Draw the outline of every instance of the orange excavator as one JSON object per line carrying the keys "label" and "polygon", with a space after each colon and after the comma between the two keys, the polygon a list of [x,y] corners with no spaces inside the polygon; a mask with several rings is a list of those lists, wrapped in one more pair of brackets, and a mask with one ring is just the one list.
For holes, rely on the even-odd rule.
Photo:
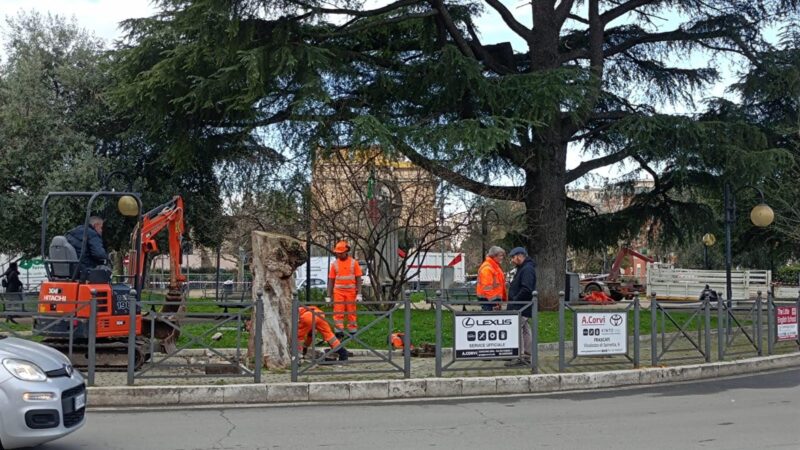
{"label": "orange excavator", "polygon": [[[88,357],[88,340],[92,327],[96,338],[96,363],[98,368],[127,368],[128,340],[133,331],[136,337],[135,366],[141,366],[147,359],[148,340],[142,336],[143,322],[147,330],[154,324],[156,338],[160,340],[162,347],[169,347],[177,338],[177,328],[165,322],[162,317],[152,325],[143,316],[139,305],[145,278],[148,256],[158,252],[157,237],[161,231],[168,230],[170,274],[166,305],[162,307],[162,312],[178,312],[183,304],[183,287],[187,279],[181,272],[181,247],[184,230],[184,210],[182,197],[176,196],[170,201],[142,215],[141,200],[136,192],[101,191],[96,192],[57,192],[48,194],[43,201],[41,247],[47,280],[41,284],[38,310],[41,315],[34,318],[34,331],[45,338],[43,342],[69,354],[75,365],[84,366]],[[117,200],[120,212],[125,216],[138,218],[131,237],[132,246],[126,274],[114,276],[108,264],[81,270],[80,258],[87,250],[88,230],[91,214],[98,199]],[[48,212],[49,202],[56,198],[87,198],[82,246],[75,249],[64,236],[53,236],[46,253]],[[96,298],[96,322],[89,326],[91,296]],[[131,301],[137,306],[134,314],[130,312]]]}
{"label": "orange excavator", "polygon": [[583,296],[586,301],[598,303],[606,302],[610,299],[616,301],[633,298],[634,294],[638,291],[642,295],[645,291],[645,286],[637,279],[625,279],[621,274],[621,268],[623,262],[627,256],[644,261],[646,263],[652,263],[655,259],[627,247],[623,247],[619,250],[608,274],[601,275],[584,279],[580,281],[583,288]]}

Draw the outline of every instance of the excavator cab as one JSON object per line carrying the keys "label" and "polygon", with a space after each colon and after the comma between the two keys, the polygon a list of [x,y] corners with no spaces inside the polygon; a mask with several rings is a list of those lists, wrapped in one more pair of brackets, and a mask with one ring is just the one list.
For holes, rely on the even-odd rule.
{"label": "excavator cab", "polygon": [[[137,218],[140,227],[143,220],[140,195],[132,192],[101,191],[97,192],[51,192],[44,198],[42,210],[41,250],[48,281],[41,283],[38,311],[48,317],[37,317],[34,321],[34,329],[52,344],[71,339],[79,343],[89,338],[88,321],[92,296],[96,296],[97,305],[96,324],[96,338],[120,339],[129,337],[131,317],[129,307],[131,300],[138,300],[140,280],[138,272],[113,278],[111,267],[107,264],[80,271],[80,256],[87,251],[87,234],[85,230],[80,249],[76,248],[62,235],[53,236],[48,242],[48,207],[51,201],[58,198],[87,198],[84,223],[84,230],[88,229],[91,214],[99,199],[117,200],[123,215]],[[141,314],[138,307],[134,317],[136,334],[141,334]],[[70,320],[66,320],[58,315],[68,316]]]}

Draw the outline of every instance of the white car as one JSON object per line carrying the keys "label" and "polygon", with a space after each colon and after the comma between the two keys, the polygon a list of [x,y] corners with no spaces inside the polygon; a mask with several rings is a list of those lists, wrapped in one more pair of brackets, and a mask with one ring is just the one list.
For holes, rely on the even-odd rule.
{"label": "white car", "polygon": [[82,427],[85,422],[86,398],[86,389],[82,375],[74,369],[66,356],[54,349],[38,343],[12,337],[0,336],[0,449],[9,449],[34,446],[62,437],[73,432]]}
{"label": "white car", "polygon": [[[310,285],[312,289],[323,289],[323,290],[327,288],[327,282],[324,280],[316,278],[312,278]],[[304,290],[306,285],[307,280],[304,278],[298,281],[297,290]]]}

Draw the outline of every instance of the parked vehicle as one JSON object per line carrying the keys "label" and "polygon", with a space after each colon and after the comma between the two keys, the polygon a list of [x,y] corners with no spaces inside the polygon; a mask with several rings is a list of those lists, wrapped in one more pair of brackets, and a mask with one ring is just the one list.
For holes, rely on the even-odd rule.
{"label": "parked vehicle", "polygon": [[[310,287],[313,289],[320,289],[325,290],[327,287],[327,281],[317,278],[312,278],[311,280]],[[297,290],[304,290],[306,285],[306,279],[301,279],[297,286]]]}
{"label": "parked vehicle", "polygon": [[86,391],[83,377],[78,371],[74,370],[68,358],[53,348],[34,342],[12,337],[0,336],[0,449],[9,449],[34,446],[60,438],[81,428],[85,422]]}
{"label": "parked vehicle", "polygon": [[635,293],[645,293],[646,288],[639,276],[629,277],[622,276],[621,271],[622,263],[627,256],[642,261],[646,268],[646,264],[655,262],[652,258],[629,248],[623,246],[619,251],[612,265],[610,273],[591,277],[580,280],[580,283],[583,287],[583,292],[584,296],[592,294],[594,292],[602,292],[617,301],[633,298]]}

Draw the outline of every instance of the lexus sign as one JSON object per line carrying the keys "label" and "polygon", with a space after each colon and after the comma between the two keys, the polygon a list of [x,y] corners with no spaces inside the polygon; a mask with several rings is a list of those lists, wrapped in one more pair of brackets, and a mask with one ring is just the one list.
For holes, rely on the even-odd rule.
{"label": "lexus sign", "polygon": [[463,360],[478,359],[507,359],[519,356],[520,352],[519,319],[518,314],[490,313],[484,314],[454,315],[455,347],[455,358]]}

